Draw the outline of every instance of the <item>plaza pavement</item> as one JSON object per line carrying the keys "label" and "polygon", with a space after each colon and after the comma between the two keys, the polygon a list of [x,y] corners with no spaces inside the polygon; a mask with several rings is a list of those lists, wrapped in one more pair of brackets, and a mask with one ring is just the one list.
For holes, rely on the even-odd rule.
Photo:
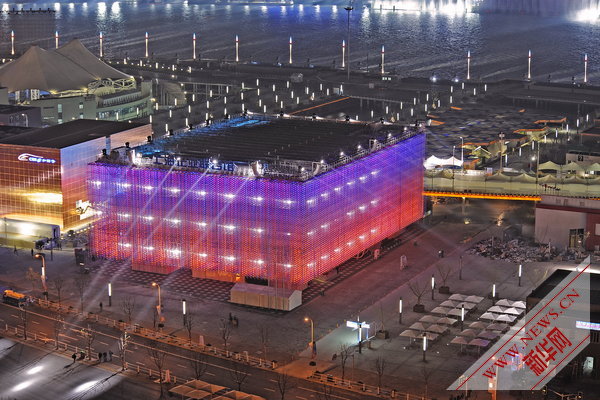
{"label": "plaza pavement", "polygon": [[[392,250],[380,259],[327,290],[325,294],[289,313],[273,312],[242,307],[218,301],[188,298],[188,308],[195,314],[195,332],[204,335],[206,342],[222,347],[219,331],[220,319],[226,320],[230,311],[240,319],[240,327],[232,329],[231,348],[236,351],[248,350],[252,355],[264,356],[259,333],[260,326],[268,326],[270,339],[267,348],[267,359],[277,359],[281,365],[294,361],[288,367],[291,374],[308,377],[312,370],[308,363],[310,355],[307,345],[310,338],[310,326],[302,321],[305,315],[314,319],[319,362],[316,368],[340,376],[339,359],[332,363],[332,355],[338,352],[340,343],[356,343],[356,332],[345,327],[345,320],[362,320],[378,323],[382,321],[391,338],[372,340],[371,350],[365,346],[361,354],[356,353],[346,366],[346,379],[360,380],[372,384],[377,382],[373,364],[379,355],[387,360],[382,385],[413,393],[424,393],[424,378],[428,377],[428,394],[447,399],[445,388],[477,359],[474,355],[458,355],[458,349],[445,344],[459,328],[453,328],[446,338],[432,345],[427,354],[428,363],[421,362],[421,350],[405,349],[408,342],[397,335],[422,316],[411,311],[415,300],[405,283],[416,276],[421,285],[429,285],[432,273],[439,277],[435,267],[437,263],[452,266],[455,270],[448,283],[450,291],[485,296],[491,291],[491,282],[496,282],[499,296],[521,301],[543,277],[545,271],[559,264],[553,263],[524,265],[523,287],[516,286],[516,266],[500,260],[490,260],[474,255],[463,255],[463,280],[457,280],[458,257],[475,242],[492,234],[499,237],[506,223],[524,220],[531,207],[530,203],[493,203],[481,201],[469,204],[454,203],[434,207],[434,217],[421,222],[425,231]],[[132,321],[152,328],[152,309],[156,302],[156,290],[148,285],[133,284],[119,279],[118,270],[108,277],[94,269],[85,303],[86,311],[99,312],[99,301],[104,303],[102,314],[117,319],[125,319],[120,303],[127,296],[135,297],[137,306]],[[2,248],[0,255],[0,283],[40,296],[39,283],[34,291],[24,276],[28,266],[39,268],[39,260],[32,259],[28,250],[21,250],[14,256],[12,249]],[[163,290],[162,295],[166,318],[165,331],[183,336],[187,333],[182,329],[181,300],[184,293]],[[49,282],[59,273],[66,279],[79,276],[79,268],[75,264],[71,249],[55,252],[54,262],[48,259]],[[70,281],[63,293],[63,303],[78,307],[78,294]],[[434,302],[428,292],[423,298],[426,310],[430,310],[449,296],[436,293]],[[113,282],[112,307],[108,307],[106,286],[109,279]],[[398,300],[401,295],[404,301],[403,323],[398,325]],[[409,267],[401,270],[399,260],[401,255],[406,255]],[[440,259],[437,253],[442,248],[446,256]],[[486,307],[492,301],[485,299],[480,308]],[[56,295],[49,284],[52,299]]]}

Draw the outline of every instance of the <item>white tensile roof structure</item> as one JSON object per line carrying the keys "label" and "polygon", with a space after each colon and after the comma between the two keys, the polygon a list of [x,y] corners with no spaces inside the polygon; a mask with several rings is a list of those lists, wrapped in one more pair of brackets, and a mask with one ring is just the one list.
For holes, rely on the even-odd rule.
{"label": "white tensile roof structure", "polygon": [[119,80],[123,79],[130,80],[132,77],[111,67],[99,59],[83,46],[78,39],[75,39],[55,50],[45,50],[37,46],[32,46],[19,58],[0,67],[0,85],[8,88],[9,92],[31,89],[36,89],[53,93],[74,90],[86,90],[89,83],[103,79]]}

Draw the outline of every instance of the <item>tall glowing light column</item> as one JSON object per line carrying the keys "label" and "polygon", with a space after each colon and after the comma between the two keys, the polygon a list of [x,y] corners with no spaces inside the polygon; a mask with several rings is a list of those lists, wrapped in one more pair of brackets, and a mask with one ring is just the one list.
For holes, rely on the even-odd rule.
{"label": "tall glowing light column", "polygon": [[149,54],[149,36],[147,31],[145,34],[145,57],[148,58]]}
{"label": "tall glowing light column", "polygon": [[530,80],[531,78],[531,70],[532,54],[531,50],[529,50],[528,55],[528,72],[527,79]]}
{"label": "tall glowing light column", "polygon": [[381,74],[383,75],[385,72],[384,66],[385,56],[385,52],[384,45],[382,45],[381,50]]}
{"label": "tall glowing light column", "polygon": [[99,55],[101,59],[103,56],[103,34],[101,31],[99,34]]}
{"label": "tall glowing light column", "polygon": [[236,35],[235,40],[235,61],[238,62],[239,62],[239,39],[238,35]]}
{"label": "tall glowing light column", "polygon": [[345,68],[345,56],[346,44],[345,40],[342,40],[342,69]]}
{"label": "tall glowing light column", "polygon": [[197,34],[193,33],[193,60],[197,59],[196,58],[196,35]]}
{"label": "tall glowing light column", "polygon": [[587,52],[584,56],[584,83],[587,83],[587,79],[588,61],[588,57]]}
{"label": "tall glowing light column", "polygon": [[467,55],[467,80],[469,80],[471,79],[470,75],[471,59],[471,55],[470,50],[468,50]]}
{"label": "tall glowing light column", "polygon": [[289,64],[292,64],[292,51],[293,41],[291,35],[289,38]]}
{"label": "tall glowing light column", "polygon": [[59,35],[58,31],[55,31],[55,48],[58,48],[59,46]]}
{"label": "tall glowing light column", "polygon": [[15,55],[15,36],[14,31],[11,31],[11,55]]}

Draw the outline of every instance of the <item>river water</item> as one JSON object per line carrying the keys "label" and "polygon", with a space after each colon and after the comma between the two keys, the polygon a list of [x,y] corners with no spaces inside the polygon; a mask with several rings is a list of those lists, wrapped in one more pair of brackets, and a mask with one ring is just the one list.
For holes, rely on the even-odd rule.
{"label": "river water", "polygon": [[[589,53],[589,78],[591,82],[600,81],[600,21],[588,18],[562,17],[545,17],[528,15],[427,12],[407,12],[373,9],[356,4],[350,16],[350,50],[352,68],[379,68],[381,45],[385,46],[385,69],[403,75],[454,77],[464,78],[466,74],[466,54],[469,49],[472,55],[472,77],[488,79],[521,78],[526,74],[528,49],[532,50],[532,74],[535,79],[570,81],[574,75],[579,82],[583,79],[584,53]],[[150,52],[156,55],[192,58],[192,33],[197,33],[197,48],[202,57],[233,59],[235,54],[235,35],[239,35],[241,59],[273,63],[289,61],[289,36],[293,37],[293,60],[297,64],[341,65],[342,40],[347,36],[347,14],[342,5],[295,4],[291,5],[262,5],[186,3],[153,4],[130,2],[90,2],[86,3],[20,3],[17,8],[54,8],[57,12],[51,29],[59,30],[61,44],[75,37],[80,38],[93,52],[98,53],[99,44],[98,33],[103,31],[105,55],[139,57],[144,55],[144,34],[148,31]],[[4,12],[0,21],[3,51],[7,51],[11,24]],[[30,43],[17,37],[16,42],[18,52],[26,49]],[[53,36],[46,31],[46,47],[54,47]],[[14,6],[5,4],[2,10],[7,11]]]}

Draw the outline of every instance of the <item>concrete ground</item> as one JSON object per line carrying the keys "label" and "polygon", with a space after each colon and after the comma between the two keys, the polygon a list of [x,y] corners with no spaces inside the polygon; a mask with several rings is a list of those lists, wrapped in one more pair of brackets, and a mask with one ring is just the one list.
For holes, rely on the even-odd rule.
{"label": "concrete ground", "polygon": [[[341,372],[339,356],[334,363],[332,357],[343,343],[355,344],[357,332],[345,327],[346,320],[365,320],[390,331],[390,339],[373,339],[371,349],[365,348],[346,363],[346,378],[377,384],[374,363],[380,355],[386,363],[381,385],[413,393],[424,393],[427,380],[427,394],[444,398],[450,395],[444,389],[476,360],[476,355],[457,355],[459,349],[446,345],[458,328],[454,328],[427,352],[427,364],[421,361],[421,351],[405,347],[410,343],[397,335],[423,315],[411,312],[415,299],[405,284],[410,280],[419,282],[421,286],[429,285],[432,273],[439,277],[436,266],[443,265],[455,269],[447,283],[451,291],[485,296],[490,292],[492,283],[496,282],[499,296],[521,301],[554,268],[563,263],[534,263],[524,266],[523,286],[516,286],[517,266],[500,260],[490,260],[474,255],[463,254],[473,243],[492,234],[499,238],[506,225],[531,220],[532,203],[478,201],[469,203],[452,202],[434,207],[434,216],[420,222],[420,228],[401,245],[326,291],[325,296],[321,296],[288,313],[253,309],[198,297],[187,297],[189,312],[193,313],[195,322],[194,333],[204,335],[206,343],[223,346],[219,331],[220,320],[226,320],[230,312],[238,317],[240,324],[234,331],[230,340],[233,351],[247,350],[252,354],[265,358],[260,332],[262,326],[267,327],[268,337],[266,358],[279,360],[280,365],[297,360],[289,366],[294,375],[309,375],[312,369],[308,365],[310,353],[307,347],[310,337],[310,326],[302,320],[307,315],[315,322],[319,369],[340,376]],[[152,310],[156,302],[157,291],[148,284],[137,284],[121,279],[121,271],[112,271],[110,277],[101,272],[104,261],[98,261],[90,274],[91,280],[84,298],[85,311],[100,312],[99,303],[103,302],[102,314],[117,319],[126,319],[122,307],[123,300],[130,296],[136,299],[133,321],[152,328]],[[14,256],[12,249],[2,248],[0,255],[0,283],[39,296],[41,291],[39,283],[26,280],[26,270],[31,266],[39,270],[40,261],[32,259],[27,249]],[[54,261],[48,260],[48,276],[51,298],[56,299],[56,292],[51,283],[59,275],[66,281],[62,296],[62,302],[79,308],[79,296],[72,279],[81,276],[71,250],[55,252]],[[189,294],[180,292],[175,289],[162,290],[167,332],[184,335],[180,300]],[[429,291],[422,300],[429,311],[449,296],[436,293],[434,302]],[[398,323],[398,301],[401,296],[404,301],[402,325]],[[107,282],[113,282],[112,307],[108,307]],[[463,258],[462,280],[458,279],[457,270],[461,254]],[[400,269],[400,258],[404,254],[407,258],[409,268]],[[442,248],[446,256],[440,259],[437,253]],[[489,306],[489,300],[484,300],[482,307]]]}

